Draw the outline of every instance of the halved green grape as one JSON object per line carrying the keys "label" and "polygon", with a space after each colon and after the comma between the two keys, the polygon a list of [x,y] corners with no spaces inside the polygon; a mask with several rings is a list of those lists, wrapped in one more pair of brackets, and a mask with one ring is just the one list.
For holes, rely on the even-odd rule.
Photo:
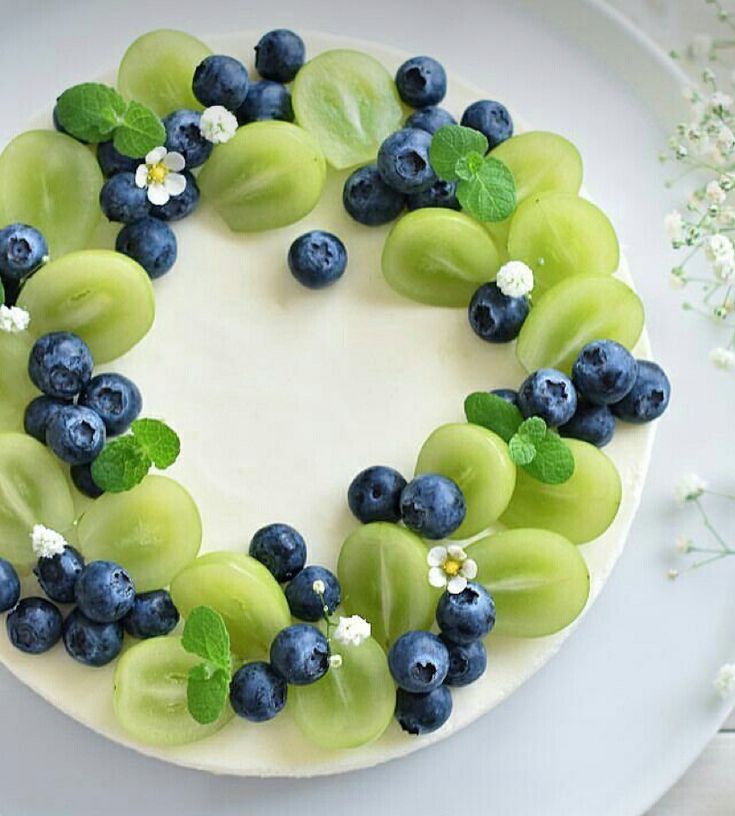
{"label": "halved green grape", "polygon": [[539,297],[551,287],[568,277],[579,275],[611,275],[617,270],[620,258],[618,240],[613,227],[606,215],[591,202],[571,193],[549,192],[531,195],[518,208],[513,217],[508,240],[508,251],[511,258],[525,262],[534,272],[534,297]]}
{"label": "halved green grape", "polygon": [[479,223],[465,214],[444,208],[424,208],[408,213],[397,222],[387,237],[382,256],[382,267],[385,278],[396,292],[413,300],[431,305],[465,308],[480,285],[494,279],[500,266],[500,257],[491,238]]}
{"label": "halved green grape", "polygon": [[420,538],[406,529],[390,523],[376,522],[357,528],[343,543],[338,562],[338,576],[341,583],[343,605],[348,614],[358,614],[371,623],[373,636],[386,651],[396,638],[411,629],[427,629],[431,627],[440,593],[428,583],[427,547]]}
{"label": "halved green grape", "polygon": [[0,413],[0,432],[23,431],[23,417],[26,406],[38,393],[28,377],[28,361],[33,343],[33,339],[29,332],[14,334],[0,332]]}
{"label": "halved green grape", "polygon": [[21,291],[18,304],[32,314],[30,329],[36,337],[52,331],[65,330],[78,334],[89,346],[97,363],[109,362],[125,353],[144,337],[153,323],[155,312],[155,302],[152,284],[145,270],[137,263],[123,254],[107,250],[85,250],[69,254],[46,265],[31,277]]}
{"label": "halved green grape", "polygon": [[569,438],[564,440],[571,450],[575,461],[575,471],[568,481],[561,484],[547,484],[535,479],[519,467],[516,488],[507,509],[500,518],[501,522],[510,528],[534,527],[556,532],[576,544],[592,541],[606,531],[616,517],[622,497],[622,483],[615,464],[601,451],[591,444]]}
{"label": "halved green grape", "polygon": [[516,637],[540,637],[555,633],[573,622],[584,608],[589,595],[590,581],[587,565],[578,548],[563,536],[546,530],[529,528],[500,532],[473,542],[467,549],[468,556],[476,561],[478,568],[477,580],[487,588],[495,601],[497,614],[494,631],[498,634]]}
{"label": "halved green grape", "polygon": [[196,606],[207,605],[218,611],[224,619],[230,635],[232,650],[239,657],[245,659],[266,659],[273,639],[280,630],[290,625],[291,617],[283,591],[266,567],[250,556],[235,552],[223,551],[209,553],[198,558],[182,570],[171,583],[171,594],[178,609],[185,618]]}
{"label": "halved green grape", "polygon": [[186,490],[177,482],[167,477],[152,475],[145,478],[141,484],[124,493],[107,493],[94,502],[81,519],[78,526],[78,534],[81,550],[88,560],[110,560],[120,564],[128,570],[139,592],[149,591],[167,586],[178,572],[196,558],[202,539],[201,519],[196,504]]}
{"label": "halved green grape", "polygon": [[293,106],[297,122],[316,137],[331,165],[337,169],[345,169],[374,159],[379,146],[386,137],[402,126],[403,113],[393,78],[385,68],[371,56],[354,50],[337,49],[324,52],[308,62],[297,74],[293,87]]}
{"label": "halved green grape", "polygon": [[253,123],[239,129],[231,141],[217,147],[203,169],[198,179],[201,191],[232,230],[240,232],[250,232],[272,229],[294,223],[308,214],[316,205],[321,195],[326,177],[326,163],[319,145],[311,134],[296,125],[280,121],[263,121]]}
{"label": "halved green grape", "polygon": [[75,516],[73,503],[69,485],[57,460],[43,445],[31,437],[21,433],[2,433],[0,437],[0,556],[11,562],[21,574],[28,573],[37,560],[31,545],[31,533],[35,524],[41,524],[67,536],[72,529]]}
{"label": "halved green grape", "polygon": [[455,481],[462,491],[466,501],[467,511],[464,522],[450,538],[465,539],[482,532],[496,522],[511,500],[516,482],[516,466],[510,458],[507,444],[496,434],[477,425],[466,423],[452,423],[440,427],[429,436],[420,451],[415,473],[437,473]]}
{"label": "halved green grape", "polygon": [[89,149],[67,135],[48,130],[35,130],[20,134],[7,145],[0,156],[0,224],[23,222],[34,226],[43,233],[48,243],[50,256],[56,259],[69,252],[88,246],[101,219],[99,195],[103,182],[103,177],[95,156]]}
{"label": "halved green grape", "polygon": [[175,110],[183,108],[201,110],[202,106],[195,97],[192,90],[193,75],[198,64],[211,54],[210,49],[198,39],[180,31],[161,29],[144,34],[131,44],[123,57],[118,71],[117,86],[122,95],[147,106],[163,118]]}
{"label": "halved green grape", "polygon": [[298,725],[304,735],[317,744],[328,749],[341,749],[354,748],[371,742],[379,737],[392,721],[396,697],[395,686],[387,664],[386,654],[376,640],[369,638],[357,646],[332,641],[331,650],[342,657],[341,667],[331,669],[317,682],[307,686],[292,686],[289,690],[289,706]]}
{"label": "halved green grape", "polygon": [[533,307],[522,327],[517,341],[516,352],[518,359],[529,373],[545,366],[554,368],[569,374],[580,351],[589,342],[599,339],[615,340],[631,350],[637,342],[644,327],[644,309],[639,297],[628,285],[613,277],[574,276],[559,283],[547,291]]}
{"label": "halved green grape", "polygon": [[215,722],[204,726],[196,722],[188,711],[187,700],[187,684],[189,670],[201,662],[200,658],[184,650],[180,637],[169,636],[140,641],[127,650],[118,662],[115,673],[113,703],[116,716],[123,728],[137,740],[147,745],[172,746],[188,744],[205,738],[217,732],[232,719],[234,713],[228,704]]}

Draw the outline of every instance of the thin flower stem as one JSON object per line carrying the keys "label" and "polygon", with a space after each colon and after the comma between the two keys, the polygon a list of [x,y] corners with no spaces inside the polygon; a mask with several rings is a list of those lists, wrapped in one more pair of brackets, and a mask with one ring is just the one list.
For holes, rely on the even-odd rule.
{"label": "thin flower stem", "polygon": [[711,522],[701,502],[700,498],[695,498],[694,503],[702,518],[705,527],[723,550],[727,552],[729,549],[727,544]]}

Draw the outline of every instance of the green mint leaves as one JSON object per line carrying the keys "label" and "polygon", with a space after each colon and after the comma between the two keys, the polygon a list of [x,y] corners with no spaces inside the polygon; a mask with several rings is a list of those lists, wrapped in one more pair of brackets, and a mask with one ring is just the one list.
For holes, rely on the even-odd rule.
{"label": "green mint leaves", "polygon": [[203,662],[196,665],[189,672],[187,686],[187,703],[190,714],[199,723],[204,725],[217,721],[227,704],[232,670],[229,634],[222,616],[211,607],[201,606],[193,609],[186,622],[182,638],[182,646],[188,652],[202,658]]}
{"label": "green mint leaves", "polygon": [[457,181],[457,198],[464,209],[478,220],[490,222],[503,221],[514,212],[516,205],[516,194],[515,181],[509,168],[499,160],[487,155],[488,142],[485,136],[478,131],[458,125],[449,125],[439,129],[433,137],[430,149],[430,162],[436,174],[445,181]]}
{"label": "green mint leaves", "polygon": [[484,427],[492,431],[502,438],[505,442],[509,443],[523,421],[523,417],[517,407],[496,395],[485,392],[476,392],[467,397],[464,404],[465,414],[468,422]]}
{"label": "green mint leaves", "polygon": [[166,469],[176,461],[180,452],[180,441],[178,435],[162,421],[151,419],[138,419],[131,424],[131,434],[111,440],[93,463],[91,471],[94,482],[105,492],[123,492],[131,489],[142,481],[154,464],[159,469]]}
{"label": "green mint leaves", "polygon": [[57,113],[60,124],[71,135],[86,142],[97,143],[112,139],[117,150],[125,155],[135,158],[142,158],[151,150],[165,143],[166,133],[162,121],[149,109],[137,102],[127,102],[115,89],[100,83],[84,83],[65,90],[57,101]]}

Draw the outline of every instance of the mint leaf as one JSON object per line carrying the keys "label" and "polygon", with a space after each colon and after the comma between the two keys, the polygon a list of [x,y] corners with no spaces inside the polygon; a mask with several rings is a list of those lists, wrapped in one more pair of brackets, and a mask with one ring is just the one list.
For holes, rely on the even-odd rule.
{"label": "mint leaf", "polygon": [[510,170],[503,162],[491,157],[487,157],[475,175],[470,179],[460,181],[457,186],[456,195],[462,207],[479,221],[496,222],[504,220],[514,212],[516,205],[516,191],[514,178]]}
{"label": "mint leaf", "polygon": [[171,466],[178,458],[180,451],[180,440],[178,436],[170,427],[160,420],[152,419],[140,419],[134,421],[131,426],[131,430],[135,439],[156,467],[160,469],[165,469]]}
{"label": "mint leaf", "polygon": [[537,452],[534,443],[521,434],[516,434],[511,439],[509,443],[509,453],[512,460],[516,465],[523,466],[530,464],[536,456]]}
{"label": "mint leaf", "polygon": [[57,101],[57,113],[60,124],[71,135],[84,141],[95,143],[107,140],[118,126],[126,107],[125,101],[115,89],[99,83],[84,83],[70,88],[63,92]]}
{"label": "mint leaf", "polygon": [[166,140],[166,132],[163,123],[155,113],[140,103],[131,101],[125,110],[122,119],[114,133],[113,142],[116,149],[122,154],[135,158],[142,158],[153,149],[164,144]]}
{"label": "mint leaf", "polygon": [[200,606],[193,609],[187,619],[182,638],[182,645],[185,650],[198,656],[222,669],[230,670],[230,637],[223,618],[217,611],[207,606]]}
{"label": "mint leaf", "polygon": [[565,482],[573,475],[575,467],[574,457],[571,450],[555,432],[547,431],[545,437],[536,447],[536,455],[532,461],[525,466],[526,471],[535,479],[548,484],[560,484]]}
{"label": "mint leaf", "polygon": [[209,724],[217,720],[226,706],[229,692],[230,674],[228,670],[206,663],[202,663],[193,667],[189,672],[187,684],[187,707],[194,720],[203,725]]}
{"label": "mint leaf", "polygon": [[471,180],[478,172],[483,163],[484,159],[483,155],[474,151],[472,151],[459,159],[455,167],[455,173],[458,178],[464,180]]}
{"label": "mint leaf", "polygon": [[543,441],[547,434],[547,426],[545,421],[541,417],[535,416],[522,422],[517,431],[518,435],[522,436],[533,445],[537,446]]}
{"label": "mint leaf", "polygon": [[104,491],[113,493],[127,491],[140,483],[147,474],[152,464],[151,459],[133,436],[123,436],[108,443],[92,465],[91,472],[94,482]]}
{"label": "mint leaf", "polygon": [[458,179],[457,166],[459,161],[471,153],[477,153],[484,157],[489,147],[486,137],[478,131],[458,125],[448,125],[439,129],[432,138],[429,155],[431,165],[437,175],[444,180],[451,181]]}
{"label": "mint leaf", "polygon": [[484,427],[500,436],[505,441],[509,443],[523,421],[523,417],[517,407],[496,395],[485,392],[475,392],[467,397],[464,404],[465,414],[468,422]]}

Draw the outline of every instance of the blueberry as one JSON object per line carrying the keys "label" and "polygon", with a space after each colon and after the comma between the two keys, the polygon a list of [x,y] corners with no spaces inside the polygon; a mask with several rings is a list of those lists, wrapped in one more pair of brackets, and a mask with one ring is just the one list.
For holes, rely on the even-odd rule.
{"label": "blueberry", "polygon": [[130,257],[141,265],[152,279],[159,278],[171,269],[176,260],[177,254],[177,241],[172,229],[164,221],[151,217],[147,217],[125,226],[117,236],[116,250]]}
{"label": "blueberry", "polygon": [[283,84],[267,80],[262,80],[251,85],[244,102],[237,110],[235,114],[240,125],[265,120],[280,120],[290,122],[294,121],[294,115],[290,92]]}
{"label": "blueberry", "polygon": [[92,476],[91,469],[91,463],[71,466],[70,473],[73,482],[77,489],[84,495],[93,499],[99,498],[105,491],[97,485]]}
{"label": "blueberry", "polygon": [[[338,579],[332,572],[320,566],[308,566],[295,576],[286,587],[285,594],[291,613],[295,618],[306,621],[319,621],[323,616],[323,606],[327,606],[329,614],[333,613],[341,602],[341,589]],[[325,587],[323,602],[312,586],[316,580],[322,581]]]}
{"label": "blueberry", "polygon": [[133,607],[135,600],[135,587],[128,573],[118,564],[108,561],[93,561],[85,566],[77,582],[75,595],[77,604],[82,613],[91,620],[100,623],[108,623],[121,620]]}
{"label": "blueberry", "polygon": [[517,337],[529,312],[529,304],[526,297],[507,297],[500,289],[494,281],[480,286],[473,296],[468,309],[468,315],[471,328],[481,339],[493,343],[503,343],[511,341]]}
{"label": "blueberry", "polygon": [[453,181],[446,181],[438,178],[427,190],[408,195],[406,199],[407,205],[409,210],[413,210],[430,207],[440,207],[448,209],[460,210],[461,206],[456,196],[456,191],[457,183]]}
{"label": "blueberry", "polygon": [[449,653],[445,644],[436,636],[428,631],[414,630],[401,635],[392,645],[388,654],[388,665],[394,680],[400,688],[415,693],[423,693],[431,691],[443,683],[449,669]]}
{"label": "blueberry", "polygon": [[287,682],[267,662],[258,661],[245,664],[235,673],[230,684],[230,702],[235,713],[251,722],[264,722],[272,719],[285,707],[287,696]]}
{"label": "blueberry", "polygon": [[452,696],[450,690],[447,686],[443,685],[428,693],[417,694],[408,692],[402,689],[397,689],[395,717],[403,730],[408,733],[416,736],[428,734],[438,729],[447,722],[452,712]]}
{"label": "blueberry", "polygon": [[8,307],[16,305],[22,286],[22,282],[7,279],[0,276],[4,287],[5,293],[4,305]]}
{"label": "blueberry", "polygon": [[613,438],[616,426],[614,417],[608,405],[594,405],[578,401],[577,409],[571,420],[563,425],[558,429],[561,436],[575,438],[600,447],[607,445]]}
{"label": "blueberry", "polygon": [[336,282],[344,273],[347,263],[347,251],[342,241],[334,234],[319,230],[313,230],[298,237],[291,245],[288,255],[288,266],[295,279],[307,288],[316,289],[324,288]]}
{"label": "blueberry", "polygon": [[244,101],[248,91],[249,83],[248,71],[242,63],[232,57],[221,55],[212,55],[205,58],[195,69],[192,86],[194,95],[204,107],[217,106],[222,106],[231,111],[237,110]]}
{"label": "blueberry", "polygon": [[379,173],[376,165],[367,165],[354,171],[346,180],[343,190],[343,205],[350,216],[359,223],[369,226],[379,226],[393,221],[401,212],[405,205],[405,197],[387,185],[383,180]]}
{"label": "blueberry", "polygon": [[520,387],[518,394],[518,405],[524,417],[539,416],[551,427],[557,427],[566,423],[572,419],[577,407],[577,395],[572,381],[563,373],[554,369],[540,369],[529,376]]}
{"label": "blueberry", "polygon": [[466,513],[465,499],[459,487],[452,480],[437,474],[423,474],[413,479],[403,490],[401,496],[401,510],[403,521],[412,531],[425,538],[435,540],[445,538],[458,529],[464,520]]}
{"label": "blueberry", "polygon": [[79,608],[75,608],[64,621],[63,630],[64,645],[68,654],[82,664],[95,667],[100,667],[109,663],[119,655],[123,645],[124,633],[122,623],[116,622],[101,623],[89,619]]}
{"label": "blueberry", "polygon": [[480,131],[486,136],[490,150],[509,138],[513,135],[513,122],[509,112],[501,103],[489,100],[481,100],[472,104],[465,110],[461,119],[461,125]]}
{"label": "blueberry", "polygon": [[170,594],[165,588],[136,595],[132,607],[123,619],[123,626],[130,635],[136,638],[143,639],[167,635],[175,628],[179,620],[179,613],[173,602]]}
{"label": "blueberry", "polygon": [[626,422],[639,424],[651,421],[661,416],[665,411],[669,403],[671,391],[670,381],[661,367],[654,362],[638,359],[636,380],[631,390],[621,401],[611,406],[612,412],[620,419]]}
{"label": "blueberry", "polygon": [[21,588],[19,579],[16,571],[10,562],[4,559],[0,558],[0,612],[5,612],[15,607],[20,598]]}
{"label": "blueberry", "polygon": [[607,405],[618,402],[630,391],[636,381],[637,365],[636,360],[624,346],[612,340],[597,340],[584,346],[577,358],[572,371],[572,378],[579,395],[585,397],[588,402],[599,405]]}
{"label": "blueberry", "polygon": [[185,169],[182,173],[186,180],[186,186],[183,193],[171,197],[165,205],[151,206],[150,211],[151,216],[160,220],[168,222],[181,220],[189,215],[197,208],[200,198],[200,191],[194,175]]}
{"label": "blueberry", "polygon": [[22,281],[38,269],[48,258],[48,245],[43,235],[34,227],[19,223],[15,223],[0,230],[0,274],[4,280]]}
{"label": "blueberry", "polygon": [[271,666],[291,685],[309,685],[324,676],[328,670],[330,651],[328,641],[319,629],[309,624],[295,624],[280,631],[271,644],[270,653]]}
{"label": "blueberry", "polygon": [[39,654],[47,651],[53,647],[61,637],[63,620],[61,613],[55,604],[43,598],[37,597],[30,597],[20,601],[8,615],[6,621],[7,630],[10,641],[19,650],[29,654]]}
{"label": "blueberry", "polygon": [[518,392],[512,389],[502,388],[490,390],[489,393],[499,397],[514,406],[518,407]]}
{"label": "blueberry", "polygon": [[398,68],[395,79],[397,90],[402,100],[408,105],[414,108],[422,108],[438,104],[445,96],[447,89],[447,79],[445,70],[439,62],[429,56],[417,56],[406,61]]}
{"label": "blueberry", "polygon": [[306,561],[306,545],[302,536],[293,528],[288,525],[280,523],[274,523],[259,529],[252,538],[249,549],[249,554],[263,564],[271,573],[279,583],[289,581],[303,569]]}
{"label": "blueberry", "polygon": [[377,521],[398,522],[401,518],[401,508],[400,504],[401,494],[407,483],[403,476],[393,468],[382,466],[373,466],[359,473],[353,480],[348,490],[348,504],[354,516],[364,524]]}
{"label": "blueberry", "polygon": [[68,604],[74,602],[76,583],[84,567],[84,558],[74,547],[67,545],[62,552],[56,554],[49,558],[39,558],[34,570],[40,586],[49,599],[58,603]]}
{"label": "blueberry", "polygon": [[486,589],[478,583],[470,582],[462,592],[454,594],[444,591],[437,605],[436,621],[444,637],[454,643],[465,645],[485,637],[494,628],[496,613],[494,601]]}
{"label": "blueberry", "polygon": [[214,145],[202,136],[200,129],[201,112],[191,110],[181,109],[172,113],[163,120],[166,131],[166,147],[169,151],[181,153],[185,159],[186,167],[190,170],[203,164],[209,158]]}
{"label": "blueberry", "polygon": [[89,408],[99,415],[105,425],[107,436],[113,436],[125,432],[142,411],[142,396],[137,386],[130,380],[122,375],[113,373],[105,373],[93,377],[83,390],[79,398],[78,404]]}
{"label": "blueberry", "polygon": [[448,639],[443,635],[439,635],[449,650],[449,668],[445,682],[448,686],[465,686],[474,682],[485,673],[487,663],[487,651],[481,640],[477,640],[465,645],[457,644]]}
{"label": "blueberry", "polygon": [[415,128],[404,128],[388,136],[381,145],[378,152],[377,163],[378,170],[384,182],[400,193],[407,194],[422,192],[432,186],[437,179],[429,160],[429,151],[432,139],[431,133]]}
{"label": "blueberry", "polygon": [[71,465],[79,465],[92,462],[101,452],[105,444],[106,438],[105,426],[101,418],[92,410],[81,406],[69,405],[58,411],[49,422],[46,434],[46,443],[59,459]]}
{"label": "blueberry", "polygon": [[292,81],[305,62],[305,46],[303,40],[293,31],[286,29],[275,29],[262,36],[255,48],[255,67],[262,78],[283,83]]}
{"label": "blueberry", "polygon": [[41,336],[35,343],[31,351],[28,370],[30,378],[36,387],[46,395],[60,399],[72,399],[78,394],[91,378],[94,364],[91,352],[85,342],[76,335],[65,332],[55,332]]}
{"label": "blueberry", "polygon": [[46,443],[46,431],[51,420],[61,409],[70,404],[66,401],[57,399],[43,395],[32,400],[26,408],[24,415],[24,428],[25,432],[44,444]]}
{"label": "blueberry", "polygon": [[100,192],[99,199],[101,209],[109,221],[129,224],[148,216],[150,209],[150,205],[146,190],[137,186],[134,173],[130,172],[121,172],[108,179],[104,184]]}
{"label": "blueberry", "polygon": [[109,178],[119,173],[128,172],[134,173],[139,165],[142,163],[142,159],[138,159],[127,156],[117,151],[112,141],[107,141],[99,144],[97,148],[97,157],[98,163],[105,177]]}
{"label": "blueberry", "polygon": [[433,135],[442,127],[457,124],[456,120],[446,109],[436,106],[429,106],[416,111],[409,116],[405,123],[405,127],[422,129]]}

